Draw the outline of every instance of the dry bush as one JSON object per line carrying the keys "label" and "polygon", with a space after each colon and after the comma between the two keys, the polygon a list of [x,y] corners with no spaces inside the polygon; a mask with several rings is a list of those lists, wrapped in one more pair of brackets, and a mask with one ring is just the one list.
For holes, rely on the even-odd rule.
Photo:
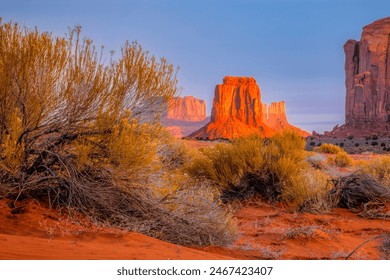
{"label": "dry bush", "polygon": [[361,166],[359,173],[365,174],[369,174],[384,185],[390,188],[390,156],[388,155],[384,155],[377,158],[376,158],[370,162],[365,164]]}
{"label": "dry bush", "polygon": [[334,159],[334,164],[339,167],[346,167],[352,165],[353,161],[353,160],[346,152],[342,151],[337,153]]}
{"label": "dry bush", "polygon": [[237,139],[230,143],[219,144],[212,148],[203,149],[200,154],[191,161],[187,167],[187,171],[191,176],[204,178],[204,180],[209,180],[217,185],[221,192],[221,198],[223,202],[229,202],[235,200],[245,200],[258,195],[270,202],[275,201],[284,201],[297,206],[307,204],[304,209],[313,211],[327,208],[326,203],[321,201],[329,188],[329,183],[325,175],[319,171],[317,172],[309,168],[305,160],[306,154],[304,150],[305,143],[301,136],[288,132],[281,135],[276,135],[269,139],[263,139],[256,136]]}
{"label": "dry bush", "polygon": [[331,204],[329,201],[329,197],[328,193],[333,187],[330,178],[323,172],[319,170],[307,169],[301,179],[294,187],[290,189],[290,194],[291,200],[295,202],[299,211],[301,212],[320,213],[327,212],[331,209]]}
{"label": "dry bush", "polygon": [[345,151],[341,151],[334,154],[328,156],[326,161],[328,166],[345,167],[347,167],[353,165],[354,162],[351,156],[349,156]]}
{"label": "dry bush", "polygon": [[314,151],[322,153],[335,154],[340,153],[338,152],[343,152],[344,150],[338,146],[333,144],[327,143],[325,143],[318,147],[316,147],[315,146]]}
{"label": "dry bush", "polygon": [[372,177],[366,174],[351,174],[334,181],[335,187],[330,192],[330,197],[334,206],[350,209],[354,211],[360,212],[365,216],[370,217],[376,216],[385,206],[390,200],[390,189],[384,186]]}
{"label": "dry bush", "polygon": [[181,217],[183,221],[187,224],[187,234],[191,236],[186,238],[197,239],[188,244],[210,245],[208,244],[223,246],[229,245],[236,240],[236,224],[229,211],[226,206],[222,206],[219,197],[219,191],[208,181],[186,177],[180,179],[179,186],[169,193],[163,200],[164,206],[169,209],[174,217]]}
{"label": "dry bush", "polygon": [[201,152],[194,156],[193,160],[188,163],[186,170],[192,177],[203,177],[212,181],[223,188],[230,185],[237,185],[245,173],[252,173],[260,169],[263,163],[262,155],[263,139],[256,136],[249,137],[235,140],[231,143],[217,143],[214,147],[202,149]]}
{"label": "dry bush", "polygon": [[309,163],[315,168],[320,170],[325,168],[326,166],[326,158],[324,155],[317,153],[311,153],[307,156],[306,161]]}
{"label": "dry bush", "polygon": [[166,102],[177,93],[176,70],[164,59],[158,60],[144,51],[137,43],[123,45],[120,59],[103,65],[102,53],[97,51],[91,40],[80,38],[80,28],[71,29],[67,38],[55,37],[48,33],[41,33],[36,29],[31,30],[12,23],[0,24],[0,142],[1,146],[0,175],[0,194],[17,200],[26,197],[50,201],[50,206],[83,213],[96,222],[137,231],[175,243],[190,245],[224,244],[231,241],[230,219],[213,196],[201,199],[202,193],[207,194],[207,187],[192,181],[186,187],[183,173],[176,189],[161,195],[156,189],[167,184],[167,176],[179,174],[187,154],[186,149],[166,138],[158,122],[159,116],[166,107]]}
{"label": "dry bush", "polygon": [[389,260],[390,258],[390,233],[389,233],[383,238],[383,242],[379,248],[379,249],[381,252],[384,260]]}
{"label": "dry bush", "polygon": [[158,154],[165,170],[175,170],[181,168],[190,161],[192,160],[196,151],[188,146],[185,142],[177,139],[172,136],[173,135],[166,130],[164,128],[158,136],[159,139]]}

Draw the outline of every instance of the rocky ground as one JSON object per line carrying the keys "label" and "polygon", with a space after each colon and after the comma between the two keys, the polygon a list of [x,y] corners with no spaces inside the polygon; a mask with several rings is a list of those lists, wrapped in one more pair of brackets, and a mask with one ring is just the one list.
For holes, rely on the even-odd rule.
{"label": "rocky ground", "polygon": [[380,136],[372,135],[374,136],[356,137],[351,136],[347,137],[311,136],[307,138],[306,145],[306,150],[312,150],[316,147],[322,145],[320,144],[329,143],[337,145],[341,147],[349,153],[352,154],[373,153],[374,154],[390,154],[390,136]]}

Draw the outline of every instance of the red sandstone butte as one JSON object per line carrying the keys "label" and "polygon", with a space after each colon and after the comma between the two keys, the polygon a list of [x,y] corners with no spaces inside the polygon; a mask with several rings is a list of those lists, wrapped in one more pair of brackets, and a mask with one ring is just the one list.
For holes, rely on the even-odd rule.
{"label": "red sandstone butte", "polygon": [[[190,135],[189,137],[214,139],[217,138],[236,138],[252,134],[258,134],[265,137],[272,136],[278,130],[273,127],[266,124],[268,118],[263,110],[265,107],[261,101],[261,95],[259,86],[254,78],[250,77],[236,77],[226,76],[223,80],[223,84],[218,84],[215,89],[210,123]],[[273,115],[272,121],[276,124],[284,123],[279,128],[285,127],[287,129],[294,129],[294,127],[289,125],[285,116],[284,103],[283,104],[283,111],[278,115]],[[309,135],[305,131],[304,136]],[[279,103],[275,103],[274,108]]]}
{"label": "red sandstone butte", "polygon": [[383,134],[390,131],[390,29],[390,17],[386,17],[378,20],[364,27],[360,41],[349,40],[344,44],[345,60],[345,76],[346,93],[345,116],[345,125],[333,130],[335,134],[349,130],[357,132],[376,133]]}

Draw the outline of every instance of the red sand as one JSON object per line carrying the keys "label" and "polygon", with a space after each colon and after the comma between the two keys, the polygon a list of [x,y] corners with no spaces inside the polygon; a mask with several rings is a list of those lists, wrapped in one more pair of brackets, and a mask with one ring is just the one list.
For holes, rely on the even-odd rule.
{"label": "red sand", "polygon": [[[8,205],[9,201],[2,199],[0,203],[0,259],[165,259],[228,259],[232,258],[241,259],[343,259],[358,245],[371,238],[390,231],[390,220],[372,220],[364,219],[346,209],[336,209],[328,214],[317,215],[296,213],[282,207],[276,207],[259,203],[243,207],[236,214],[240,236],[233,246],[226,248],[217,247],[197,248],[189,248],[165,242],[137,233],[131,233],[115,229],[97,227],[82,218],[78,224],[73,223],[66,215],[39,205],[36,201],[21,201],[15,206],[24,206],[18,215]],[[384,257],[378,249],[382,240],[378,239],[364,245],[352,255],[351,259],[380,259]]]}
{"label": "red sand", "polygon": [[75,224],[65,215],[41,206],[36,202],[31,201],[18,203],[17,205],[26,205],[23,213],[13,215],[7,201],[3,199],[0,203],[0,259],[25,259],[29,260],[34,259],[38,260],[47,259],[75,260],[90,259],[131,259],[135,260],[164,259],[228,259],[226,257],[169,243],[140,234],[114,229],[96,227],[84,219],[81,219],[81,224]]}
{"label": "red sand", "polygon": [[[331,213],[318,215],[305,213],[296,213],[280,207],[274,207],[263,204],[243,207],[236,215],[239,222],[239,228],[241,235],[232,248],[218,248],[208,247],[206,251],[221,254],[241,259],[344,259],[358,246],[369,239],[390,232],[390,220],[374,219],[365,219],[346,209],[333,209]],[[349,259],[383,259],[384,257],[377,247],[382,245],[383,239],[378,239],[363,245]]]}

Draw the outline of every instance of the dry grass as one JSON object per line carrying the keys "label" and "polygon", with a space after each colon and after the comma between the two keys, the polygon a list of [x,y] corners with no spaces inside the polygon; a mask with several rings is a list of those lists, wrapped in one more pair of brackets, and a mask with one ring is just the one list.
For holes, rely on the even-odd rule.
{"label": "dry grass", "polygon": [[289,239],[304,238],[315,238],[316,236],[317,235],[315,230],[319,228],[316,226],[304,226],[306,227],[301,227],[291,228],[287,230],[286,231],[284,234],[285,237]]}
{"label": "dry grass", "polygon": [[313,152],[312,152],[307,156],[306,161],[309,163],[315,168],[320,170],[325,168],[326,166],[326,156],[322,154]]}

